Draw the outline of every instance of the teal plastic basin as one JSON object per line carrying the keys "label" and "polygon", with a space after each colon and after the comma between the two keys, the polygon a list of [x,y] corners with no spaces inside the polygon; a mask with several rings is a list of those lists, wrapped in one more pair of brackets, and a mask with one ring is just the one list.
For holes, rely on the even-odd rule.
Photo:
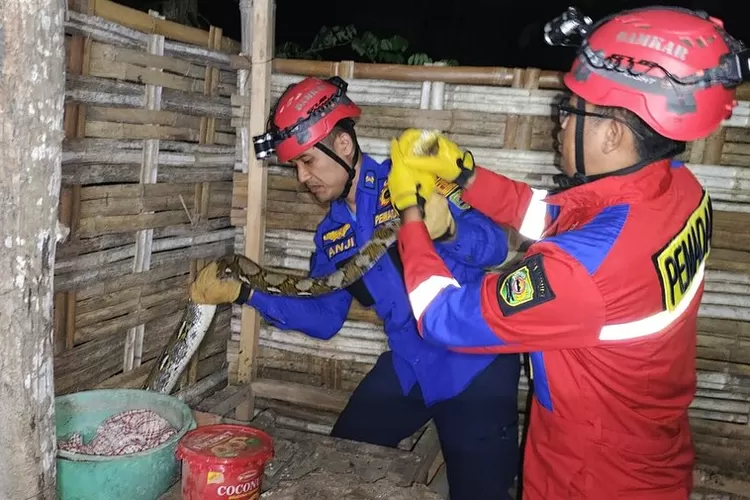
{"label": "teal plastic basin", "polygon": [[136,389],[106,389],[86,391],[57,397],[55,401],[57,439],[66,439],[75,432],[83,433],[84,442],[88,443],[95,433],[98,426],[107,418],[122,411],[134,409],[149,409],[164,417],[178,432],[159,446],[143,452],[113,457],[85,455],[62,451],[57,453],[57,499],[62,500],[156,500],[179,479],[180,465],[174,454],[178,441],[190,430],[196,427],[196,423],[188,406],[172,396]]}

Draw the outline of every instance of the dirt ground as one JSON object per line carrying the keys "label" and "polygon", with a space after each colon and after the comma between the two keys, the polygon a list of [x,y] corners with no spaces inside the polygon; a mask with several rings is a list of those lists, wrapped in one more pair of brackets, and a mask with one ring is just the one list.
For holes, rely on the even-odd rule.
{"label": "dirt ground", "polygon": [[315,471],[293,480],[282,480],[273,489],[261,495],[260,500],[410,500],[444,500],[442,496],[430,490],[425,485],[413,485],[409,487],[400,487],[386,475],[371,481],[363,481],[361,475],[355,473],[345,474],[339,474],[326,471]]}

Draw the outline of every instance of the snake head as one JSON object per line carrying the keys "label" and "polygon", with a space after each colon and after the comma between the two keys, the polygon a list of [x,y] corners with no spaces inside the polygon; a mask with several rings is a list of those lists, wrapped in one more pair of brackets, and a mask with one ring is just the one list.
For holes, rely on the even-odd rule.
{"label": "snake head", "polygon": [[412,150],[412,154],[419,156],[429,156],[436,155],[438,151],[439,145],[440,132],[437,130],[424,130],[423,128],[418,138],[413,145]]}
{"label": "snake head", "polygon": [[216,278],[222,279],[233,278],[233,271],[235,256],[231,255],[220,258],[216,262]]}
{"label": "snake head", "polygon": [[250,259],[242,255],[234,254],[222,258],[217,261],[217,278],[224,279],[232,279],[245,282],[247,279],[242,279],[256,274],[260,271],[260,267]]}

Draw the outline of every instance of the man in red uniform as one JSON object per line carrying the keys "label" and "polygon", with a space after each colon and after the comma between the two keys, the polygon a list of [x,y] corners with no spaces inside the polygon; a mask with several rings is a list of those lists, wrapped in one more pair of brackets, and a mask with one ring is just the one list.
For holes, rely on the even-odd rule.
{"label": "man in red uniform", "polygon": [[[709,196],[685,165],[672,159],[690,141],[710,135],[732,111],[736,86],[748,78],[748,51],[723,31],[721,22],[702,13],[663,7],[625,11],[593,25],[572,9],[547,26],[547,42],[569,42],[564,35],[581,35],[582,46],[565,82],[573,95],[559,104],[561,167],[557,191],[546,193],[474,165],[473,157],[442,137],[436,157],[404,156],[418,136],[412,129],[392,144],[392,170],[391,195],[404,220],[398,240],[411,304],[423,338],[461,352],[485,353],[530,352],[535,392],[524,464],[524,499],[593,499],[686,500],[691,492],[694,455],[687,411],[695,390],[696,317],[703,290],[705,266],[711,247],[712,210]],[[499,223],[513,227],[534,240],[520,264],[500,274],[486,274],[481,281],[458,283],[441,261],[413,203],[403,202],[419,185],[402,181],[407,172],[425,170],[465,188],[461,199]]]}

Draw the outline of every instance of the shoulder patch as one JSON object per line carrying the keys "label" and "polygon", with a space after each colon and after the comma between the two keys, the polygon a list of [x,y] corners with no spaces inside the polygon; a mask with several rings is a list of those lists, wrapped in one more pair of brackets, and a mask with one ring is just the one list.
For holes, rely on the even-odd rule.
{"label": "shoulder patch", "polygon": [[502,275],[498,281],[497,293],[499,306],[504,316],[509,316],[555,299],[555,294],[551,288],[544,269],[542,256],[538,254],[525,259],[513,269]]}
{"label": "shoulder patch", "polygon": [[366,188],[373,189],[375,188],[376,180],[375,170],[368,170],[365,172],[364,179],[364,185]]}
{"label": "shoulder patch", "polygon": [[679,232],[658,252],[651,257],[656,268],[662,290],[662,300],[664,309],[671,312],[675,310],[688,293],[691,286],[695,285],[694,280],[700,268],[709,255],[711,248],[712,226],[712,209],[710,197],[704,189],[703,194],[700,202],[696,209],[692,212]]}
{"label": "shoulder patch", "polygon": [[462,190],[456,183],[447,181],[441,178],[437,178],[435,185],[437,191],[451,202],[455,206],[460,210],[464,211],[470,209],[470,205],[461,199]]}

